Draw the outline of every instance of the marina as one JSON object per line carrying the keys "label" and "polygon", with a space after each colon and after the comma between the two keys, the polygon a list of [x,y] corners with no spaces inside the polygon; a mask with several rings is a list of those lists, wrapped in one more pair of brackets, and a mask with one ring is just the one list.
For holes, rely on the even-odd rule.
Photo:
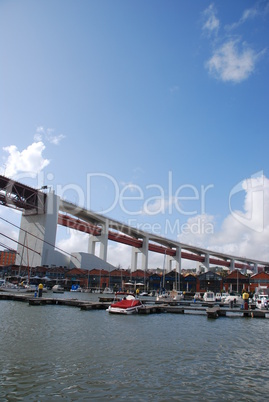
{"label": "marina", "polygon": [[[199,315],[203,315],[209,318],[228,317],[264,318],[269,318],[269,312],[267,308],[261,309],[262,308],[256,309],[254,303],[250,305],[248,309],[243,309],[242,306],[235,306],[231,308],[230,306],[223,303],[205,302],[195,302],[182,300],[177,302],[159,302],[154,300],[148,301],[148,298],[139,302],[143,305],[143,308],[136,309],[135,314],[148,314],[163,313],[178,314]],[[79,308],[82,310],[107,310],[115,302],[115,298],[103,297],[105,298],[100,297],[94,301],[90,300],[82,300],[78,298],[71,297],[66,298],[44,297],[33,297],[33,295],[22,293],[0,293],[0,300],[9,300],[21,302],[25,302],[32,306],[56,305],[61,306],[69,306]]]}

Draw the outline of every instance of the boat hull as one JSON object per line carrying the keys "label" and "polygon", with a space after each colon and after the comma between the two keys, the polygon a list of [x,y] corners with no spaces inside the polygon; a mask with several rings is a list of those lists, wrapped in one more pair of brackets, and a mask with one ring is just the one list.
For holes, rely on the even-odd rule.
{"label": "boat hull", "polygon": [[126,309],[118,307],[111,307],[111,306],[106,310],[110,313],[113,314],[117,314],[130,315],[136,313],[138,313],[138,311],[141,307],[126,308]]}

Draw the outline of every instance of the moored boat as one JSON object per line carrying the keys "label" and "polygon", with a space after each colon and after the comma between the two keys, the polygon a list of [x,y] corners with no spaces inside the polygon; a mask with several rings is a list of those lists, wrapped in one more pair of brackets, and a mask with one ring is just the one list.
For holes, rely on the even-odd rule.
{"label": "moored boat", "polygon": [[[15,284],[8,282],[5,281],[1,281],[0,290],[1,292],[18,293],[33,293],[38,292],[38,288],[37,285],[19,284]],[[43,287],[43,292],[47,292],[47,288],[45,287]]]}
{"label": "moored boat", "polygon": [[255,304],[256,308],[261,309],[268,309],[268,296],[264,294],[261,294],[257,296]]}
{"label": "moored boat", "polygon": [[74,285],[74,283],[71,287],[70,291],[73,292],[81,292],[82,290],[82,288],[78,285]]}
{"label": "moored boat", "polygon": [[105,287],[103,291],[103,294],[114,294],[113,288],[112,290],[110,287]]}
{"label": "moored boat", "polygon": [[161,301],[168,302],[172,302],[179,301],[185,298],[182,291],[179,291],[173,290],[169,292],[160,293],[162,294],[157,295],[156,300],[156,301],[160,302]]}
{"label": "moored boat", "polygon": [[139,309],[143,308],[144,306],[142,302],[134,297],[135,296],[130,296],[130,295],[115,303],[113,303],[108,307],[107,311],[110,313],[119,314],[123,314],[127,315],[137,313]]}
{"label": "moored boat", "polygon": [[240,305],[240,307],[243,303],[243,299],[241,295],[239,294],[231,294],[227,296],[226,297],[223,302],[225,304]]}
{"label": "moored boat", "polygon": [[215,293],[210,291],[206,292],[205,292],[203,297],[204,301],[209,302],[215,302],[216,300]]}
{"label": "moored boat", "polygon": [[64,289],[61,285],[57,284],[53,286],[52,289],[53,293],[64,293]]}

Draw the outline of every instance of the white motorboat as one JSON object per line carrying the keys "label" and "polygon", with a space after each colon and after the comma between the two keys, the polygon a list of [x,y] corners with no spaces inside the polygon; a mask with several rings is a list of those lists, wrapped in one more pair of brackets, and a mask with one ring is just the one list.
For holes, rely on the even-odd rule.
{"label": "white motorboat", "polygon": [[194,301],[202,301],[203,299],[203,297],[201,293],[200,292],[196,292],[194,296]]}
{"label": "white motorboat", "polygon": [[64,289],[61,285],[57,284],[53,286],[52,289],[53,293],[64,293]]}
{"label": "white motorboat", "polygon": [[256,308],[261,309],[268,309],[268,305],[269,299],[268,301],[268,296],[263,294],[259,294],[256,298],[256,303],[255,301]]}
{"label": "white motorboat", "polygon": [[173,290],[169,292],[160,293],[162,294],[157,295],[156,300],[157,301],[171,302],[178,301],[182,300],[184,297],[183,293],[184,292],[180,291]]}
{"label": "white motorboat", "polygon": [[221,302],[222,295],[220,294],[222,293],[216,293],[216,294],[215,298],[216,302]]}
{"label": "white motorboat", "polygon": [[242,296],[239,294],[237,294],[233,295],[231,294],[227,296],[226,297],[223,302],[225,303],[223,304],[230,304],[231,302],[235,305],[241,305],[239,306],[243,305],[244,302]]}
{"label": "white motorboat", "polygon": [[178,291],[174,290],[171,293],[171,295],[173,299],[173,301],[179,301],[183,299],[184,299],[184,295],[182,291]]}
{"label": "white motorboat", "polygon": [[105,287],[103,291],[103,294],[114,294],[113,288],[112,290],[110,287]]}
{"label": "white motorboat", "polygon": [[208,291],[210,292],[205,292],[203,297],[204,301],[209,302],[215,302],[216,300],[215,294],[216,293],[212,292]]}
{"label": "white motorboat", "polygon": [[130,295],[119,301],[110,305],[106,311],[110,313],[117,314],[121,314],[128,315],[136,313],[140,310],[138,309],[144,308],[144,306],[140,300],[135,298],[135,297]]}
{"label": "white motorboat", "polygon": [[228,298],[229,294],[230,293],[225,292],[223,292],[221,296],[221,302],[224,302],[227,296]]}
{"label": "white motorboat", "polygon": [[170,292],[162,292],[164,293],[157,294],[156,299],[156,301],[165,301],[167,302],[172,301],[172,296],[171,298]]}

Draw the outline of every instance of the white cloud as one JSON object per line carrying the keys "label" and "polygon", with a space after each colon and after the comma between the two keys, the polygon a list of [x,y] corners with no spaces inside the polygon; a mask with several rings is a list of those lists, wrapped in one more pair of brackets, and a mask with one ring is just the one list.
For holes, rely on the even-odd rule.
{"label": "white cloud", "polygon": [[66,137],[62,134],[55,136],[52,135],[48,137],[48,141],[53,144],[55,145],[59,145],[60,142],[62,142],[60,141]]}
{"label": "white cloud", "polygon": [[203,15],[206,20],[203,26],[203,30],[210,34],[210,35],[213,33],[217,33],[218,30],[220,26],[220,24],[219,20],[216,16],[216,10],[213,4],[211,4],[203,13]]}
{"label": "white cloud", "polygon": [[9,154],[5,162],[5,168],[1,170],[5,175],[9,177],[13,177],[19,173],[28,173],[33,177],[48,165],[51,162],[47,159],[44,159],[42,155],[43,151],[45,150],[45,146],[43,142],[39,141],[40,142],[35,142],[30,145],[25,149],[20,152],[15,145],[11,145],[3,148],[3,150]]}
{"label": "white cloud", "polygon": [[183,243],[188,244],[194,244],[193,242],[195,241],[195,245],[199,247],[206,248],[206,244],[210,241],[211,237],[214,233],[215,219],[213,215],[201,214],[202,215],[197,215],[188,219],[186,223],[181,226],[181,232],[178,236],[177,240]]}
{"label": "white cloud", "polygon": [[244,46],[240,51],[238,41],[230,40],[222,45],[221,47],[216,50],[210,60],[206,64],[208,71],[214,76],[219,79],[226,82],[229,81],[236,83],[238,83],[248,78],[254,70],[259,54],[255,53],[250,47]]}
{"label": "white cloud", "polygon": [[111,243],[108,248],[108,262],[116,267],[121,266],[122,268],[127,269],[131,267],[131,247],[120,243],[111,242]]}
{"label": "white cloud", "polygon": [[57,245],[60,249],[71,254],[71,253],[76,252],[87,252],[88,244],[88,239],[89,239],[88,235],[82,232],[76,231],[72,229],[68,229],[69,235],[69,237],[63,239],[58,242]]}
{"label": "white cloud", "polygon": [[[205,64],[205,67],[212,76],[224,82],[228,82],[239,83],[247,79],[255,70],[257,63],[266,50],[264,49],[260,51],[254,49],[255,44],[253,44],[251,48],[246,42],[244,38],[246,34],[246,30],[242,31],[241,36],[238,35],[236,39],[230,36],[231,30],[237,28],[258,16],[262,16],[268,13],[269,7],[261,3],[257,3],[251,8],[244,10],[240,19],[235,22],[225,26],[224,36],[220,37],[219,33],[220,29],[220,22],[216,16],[216,10],[214,4],[212,4],[203,12],[203,16],[206,20],[202,27],[203,32],[207,32],[210,36],[214,33],[214,39],[210,44],[214,46],[213,54]],[[221,45],[215,46],[221,41]]]}
{"label": "white cloud", "polygon": [[[206,226],[200,225],[201,230],[198,234],[196,230],[191,230],[182,234],[179,239],[181,242],[198,246],[212,250],[237,256],[250,258],[265,261],[269,261],[269,246],[268,242],[269,236],[269,179],[262,175],[258,177],[254,177],[244,180],[241,187],[245,194],[244,201],[241,211],[232,211],[224,220],[219,232],[209,233],[205,230]],[[199,224],[199,216],[188,220],[190,229],[197,228],[194,224],[196,220]],[[204,223],[214,223],[214,218],[209,216],[203,216]],[[260,231],[260,222],[263,221],[263,229]],[[261,195],[263,200],[263,204],[261,208]]]}
{"label": "white cloud", "polygon": [[148,199],[144,202],[143,208],[141,212],[142,215],[151,215],[164,214],[167,210],[170,207],[178,200],[174,198],[176,197],[165,198],[161,196],[156,196]]}
{"label": "white cloud", "polygon": [[59,145],[59,144],[63,138],[64,140],[65,136],[62,134],[56,135],[54,134],[55,130],[51,128],[46,129],[42,126],[38,126],[40,127],[37,127],[36,132],[34,137],[35,141],[42,141],[44,140],[55,145]]}
{"label": "white cloud", "polygon": [[250,8],[244,10],[240,19],[236,22],[230,25],[227,25],[225,28],[229,30],[235,29],[239,27],[243,24],[257,17],[259,17],[267,14],[269,10],[269,3],[262,4],[261,2],[255,4],[254,7]]}
{"label": "white cloud", "polygon": [[141,190],[139,186],[131,182],[125,182],[123,181],[120,183],[123,189],[122,191],[126,192],[129,191],[131,193],[139,193]]}

